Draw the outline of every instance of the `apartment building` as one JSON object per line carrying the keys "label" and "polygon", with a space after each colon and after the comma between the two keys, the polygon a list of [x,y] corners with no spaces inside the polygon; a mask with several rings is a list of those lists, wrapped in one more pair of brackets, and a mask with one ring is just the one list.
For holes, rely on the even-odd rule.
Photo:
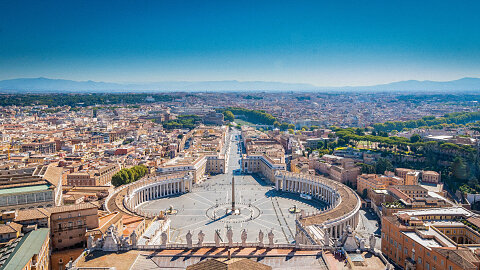
{"label": "apartment building", "polygon": [[83,247],[86,243],[86,231],[99,227],[98,208],[96,205],[89,203],[82,203],[84,204],[62,206],[54,207],[46,209],[50,217],[50,224],[52,244],[53,249],[61,249],[69,247],[78,246]]}
{"label": "apartment building", "polygon": [[37,167],[30,167],[30,168],[11,170],[4,170],[0,171],[0,211],[14,211],[20,209],[55,206],[55,197],[56,191],[55,186],[37,174],[38,170]]}
{"label": "apartment building", "polygon": [[391,198],[387,201],[396,203],[392,204],[384,204],[382,208],[382,215],[387,216],[402,210],[415,209],[423,209],[445,207],[450,207],[453,205],[451,203],[441,196],[437,194],[431,193],[432,195],[429,194],[428,190],[418,185],[407,185],[395,186],[396,185],[388,187],[388,194]]}
{"label": "apartment building", "polygon": [[24,236],[6,245],[0,252],[0,269],[11,270],[46,270],[50,269],[50,244],[49,229],[45,228],[39,228],[41,229],[34,230],[28,233]]}
{"label": "apartment building", "polygon": [[22,229],[22,225],[14,222],[8,222],[4,224],[0,224],[0,243],[3,243],[8,241],[19,237]]}
{"label": "apartment building", "polygon": [[56,151],[56,142],[53,140],[48,140],[44,141],[27,143],[25,143],[21,144],[20,151],[23,152],[31,152],[41,154],[48,154],[55,153]]}
{"label": "apartment building", "polygon": [[437,172],[431,171],[422,171],[422,182],[429,183],[437,184],[439,183],[441,179],[441,175]]}
{"label": "apartment building", "polygon": [[361,168],[358,166],[356,166],[353,159],[332,155],[324,155],[319,159],[313,160],[313,168],[321,172],[322,173],[327,174],[333,179],[337,181],[345,184],[349,183],[351,186],[356,187],[357,185],[357,178],[361,173]]}
{"label": "apartment building", "polygon": [[[469,226],[468,223],[463,223],[457,220],[466,220],[473,218],[474,214],[463,208],[459,207],[452,207],[450,208],[439,208],[422,210],[402,211],[396,213],[392,216],[384,216],[382,219],[382,251],[385,256],[396,264],[404,269],[433,270],[438,270],[443,269],[454,270],[466,269],[471,270],[478,270],[480,265],[480,261],[475,251],[480,240],[480,234]],[[461,245],[465,243],[470,243],[470,245]]]}
{"label": "apartment building", "polygon": [[111,180],[113,175],[118,172],[120,168],[118,164],[113,163],[109,164],[102,165],[98,164],[90,165],[89,167],[79,171],[71,173],[67,175],[67,186],[103,186],[108,184]]}
{"label": "apartment building", "polygon": [[441,176],[439,173],[432,171],[418,171],[410,169],[402,168],[396,168],[395,170],[395,174],[399,177],[403,178],[405,180],[405,184],[408,185],[417,185],[419,181],[436,184],[440,182]]}
{"label": "apartment building", "polygon": [[242,127],[242,136],[244,145],[246,149],[246,154],[242,155],[241,166],[241,170],[246,173],[258,173],[273,183],[275,182],[275,172],[279,170],[286,170],[285,157],[284,149],[278,141],[268,138],[268,135],[264,133],[249,127]]}
{"label": "apartment building", "polygon": [[206,178],[206,174],[218,174],[225,173],[226,169],[226,160],[225,145],[227,128],[223,127],[201,126],[189,132],[182,140],[183,141],[182,145],[188,144],[188,149],[185,149],[182,154],[171,159],[157,167],[157,174],[167,174],[182,171],[187,171],[193,174],[193,182],[197,183],[202,181]]}
{"label": "apartment building", "polygon": [[362,194],[366,189],[367,191],[372,190],[383,190],[387,189],[391,185],[403,185],[404,181],[402,178],[394,176],[393,173],[388,173],[387,171],[387,175],[369,174],[362,174],[357,177],[357,193]]}

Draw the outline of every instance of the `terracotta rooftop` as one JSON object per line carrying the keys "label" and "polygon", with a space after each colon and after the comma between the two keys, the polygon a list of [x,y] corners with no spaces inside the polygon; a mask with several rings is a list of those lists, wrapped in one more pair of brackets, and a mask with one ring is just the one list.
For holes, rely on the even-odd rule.
{"label": "terracotta rooftop", "polygon": [[472,251],[467,248],[461,248],[457,249],[453,248],[434,248],[435,251],[444,256],[456,264],[462,269],[477,269],[476,265],[480,264],[480,260],[476,257]]}
{"label": "terracotta rooftop", "polygon": [[97,206],[91,203],[82,203],[80,204],[67,205],[52,207],[48,208],[44,208],[51,214],[60,213],[64,212],[81,210],[94,208],[98,208]]}
{"label": "terracotta rooftop", "polygon": [[[302,220],[306,226],[316,224],[321,224],[332,219],[338,218],[349,213],[357,207],[358,199],[354,191],[347,187],[336,183],[337,191],[340,195],[342,199],[340,205],[329,211],[321,213],[317,215],[305,218]],[[333,182],[334,181],[324,178],[323,177],[322,181],[329,181]]]}
{"label": "terracotta rooftop", "polygon": [[19,224],[14,222],[11,222],[7,224],[0,224],[0,234],[13,233],[20,232],[22,228],[22,225]]}
{"label": "terracotta rooftop", "polygon": [[38,209],[33,209],[21,210],[17,211],[16,216],[14,220],[18,222],[38,219],[47,218],[51,215],[45,209],[41,208],[36,208]]}

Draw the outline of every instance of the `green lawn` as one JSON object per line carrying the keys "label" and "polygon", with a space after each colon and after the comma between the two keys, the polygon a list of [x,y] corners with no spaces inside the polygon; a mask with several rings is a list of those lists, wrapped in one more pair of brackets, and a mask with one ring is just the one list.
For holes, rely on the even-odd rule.
{"label": "green lawn", "polygon": [[241,119],[235,119],[234,122],[241,125],[251,126],[255,126],[256,125],[250,122],[245,121]]}

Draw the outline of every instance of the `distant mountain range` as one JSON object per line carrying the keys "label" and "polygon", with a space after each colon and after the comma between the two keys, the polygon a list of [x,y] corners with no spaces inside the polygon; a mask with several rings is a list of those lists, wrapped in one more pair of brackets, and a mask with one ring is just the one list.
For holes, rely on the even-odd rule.
{"label": "distant mountain range", "polygon": [[430,91],[448,92],[463,91],[480,91],[480,78],[472,78],[466,77],[457,80],[447,81],[434,81],[424,80],[426,81],[411,80],[388,83],[389,84],[383,84],[368,86],[346,87],[340,87],[336,89],[347,90],[370,91]]}
{"label": "distant mountain range", "polygon": [[58,79],[41,78],[23,78],[6,80],[0,81],[0,92],[7,93],[36,93],[59,92],[70,92],[74,93],[85,92],[127,92],[180,91],[194,92],[199,91],[323,91],[366,91],[381,92],[385,91],[400,92],[422,91],[437,92],[480,91],[480,78],[464,78],[456,80],[440,82],[438,81],[421,81],[413,80],[394,82],[386,84],[367,86],[356,86],[334,87],[315,86],[310,84],[273,82],[261,81],[238,81],[234,80],[224,81],[200,81],[196,82],[182,81],[127,84],[89,81],[78,81]]}

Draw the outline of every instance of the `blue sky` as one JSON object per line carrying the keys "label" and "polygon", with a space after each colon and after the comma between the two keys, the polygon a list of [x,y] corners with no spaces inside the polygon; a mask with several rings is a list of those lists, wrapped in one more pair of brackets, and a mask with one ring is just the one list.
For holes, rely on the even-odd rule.
{"label": "blue sky", "polygon": [[0,0],[0,79],[27,77],[40,77],[117,82],[126,82],[230,80],[254,80],[311,83],[320,86],[365,85],[412,79],[425,80],[449,80],[464,77],[480,77],[480,1],[376,1],[372,0],[340,1],[224,1],[98,1],[77,0],[42,1]]}

